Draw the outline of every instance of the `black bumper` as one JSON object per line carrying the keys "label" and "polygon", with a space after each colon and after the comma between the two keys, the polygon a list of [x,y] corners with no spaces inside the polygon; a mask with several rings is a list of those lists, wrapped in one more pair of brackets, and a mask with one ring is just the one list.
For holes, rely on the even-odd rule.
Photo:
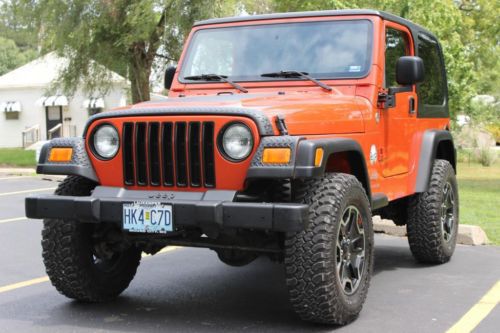
{"label": "black bumper", "polygon": [[49,218],[72,219],[87,223],[111,222],[122,225],[123,204],[139,201],[146,201],[167,203],[172,205],[173,215],[173,223],[176,228],[188,226],[206,227],[215,226],[222,228],[238,228],[283,231],[300,231],[306,227],[308,219],[308,206],[303,204],[289,203],[260,203],[234,202],[235,191],[179,192],[151,191],[135,191],[112,187],[104,187],[100,186],[93,191],[92,195],[83,197],[48,195],[40,195],[27,197],[25,206],[27,218]]}

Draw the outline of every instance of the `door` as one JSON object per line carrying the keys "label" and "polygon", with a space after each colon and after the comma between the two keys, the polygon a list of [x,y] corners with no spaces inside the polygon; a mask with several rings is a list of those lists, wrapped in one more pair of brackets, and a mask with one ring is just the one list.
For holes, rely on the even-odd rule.
{"label": "door", "polygon": [[45,108],[46,110],[46,128],[47,132],[46,137],[47,139],[51,138],[60,137],[62,132],[62,127],[58,130],[53,132],[50,137],[49,131],[59,124],[62,124],[63,121],[62,116],[62,106],[49,106]]}
{"label": "door", "polygon": [[[384,122],[385,136],[385,151],[383,176],[388,177],[397,175],[407,173],[409,169],[409,155],[411,142],[415,126],[416,112],[416,99],[415,86],[411,92],[400,92],[395,94],[395,103],[394,107],[384,109],[381,113]],[[408,30],[401,26],[387,22],[386,26],[385,65],[385,71],[384,88],[397,87],[399,86],[396,80],[396,62],[400,57],[414,54],[411,38]]]}

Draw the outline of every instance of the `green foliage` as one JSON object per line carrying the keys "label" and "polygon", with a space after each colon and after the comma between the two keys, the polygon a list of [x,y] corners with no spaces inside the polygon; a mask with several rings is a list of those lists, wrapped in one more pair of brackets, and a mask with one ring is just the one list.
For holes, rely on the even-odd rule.
{"label": "green foliage", "polygon": [[37,52],[35,50],[29,49],[23,52],[17,46],[13,40],[7,39],[0,37],[0,76],[32,60],[37,56]]}
{"label": "green foliage", "polygon": [[22,62],[23,57],[22,54],[14,42],[14,41],[0,37],[0,76],[15,68],[19,66]]}
{"label": "green foliage", "polygon": [[500,2],[497,0],[459,0],[458,3],[462,13],[462,23],[465,28],[462,32],[462,39],[474,63],[474,72],[476,79],[475,84],[475,88],[478,94],[486,94],[493,95],[500,99],[500,63],[499,59],[500,51],[500,26],[498,23],[498,19],[500,12]]}
{"label": "green foliage", "polygon": [[34,52],[37,50],[38,42],[38,28],[36,22],[33,18],[34,14],[33,10],[32,1],[8,0],[0,0],[0,36],[4,38],[13,40],[21,52],[30,51]]}
{"label": "green foliage", "polygon": [[500,118],[497,118],[496,122],[490,124],[486,126],[487,131],[492,135],[497,143],[500,143]]}
{"label": "green foliage", "polygon": [[472,102],[468,111],[468,114],[476,124],[495,124],[495,123],[500,125],[500,103],[496,103],[492,104],[480,102]]}
{"label": "green foliage", "polygon": [[69,64],[62,72],[57,84],[66,94],[72,94],[78,86],[91,93],[105,93],[110,85],[111,77],[104,69],[108,68],[129,79],[131,83],[131,91],[133,103],[150,99],[149,78],[155,61],[159,58],[174,61],[179,58],[184,40],[195,20],[233,13],[234,1],[210,0],[121,0],[111,1],[89,0],[17,0],[23,3],[31,3],[40,29],[40,39],[44,51],[56,50],[58,54],[69,59]]}
{"label": "green foliage", "polygon": [[34,59],[39,54],[36,50],[36,30],[32,24],[32,20],[28,19],[28,8],[21,6],[15,1],[0,1],[0,76]]}

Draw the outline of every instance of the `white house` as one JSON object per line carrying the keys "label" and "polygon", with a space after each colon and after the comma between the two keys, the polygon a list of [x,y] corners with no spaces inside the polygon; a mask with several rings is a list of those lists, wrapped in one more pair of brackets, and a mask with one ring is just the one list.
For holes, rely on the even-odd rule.
{"label": "white house", "polygon": [[126,104],[126,94],[127,80],[111,71],[112,83],[111,88],[106,96],[89,96],[79,88],[71,98],[60,94],[47,96],[46,91],[53,80],[58,76],[59,72],[66,62],[66,58],[60,58],[54,53],[50,53],[0,77],[0,147],[16,147],[27,146],[34,142],[60,136],[72,136],[81,134],[89,115],[122,106]]}

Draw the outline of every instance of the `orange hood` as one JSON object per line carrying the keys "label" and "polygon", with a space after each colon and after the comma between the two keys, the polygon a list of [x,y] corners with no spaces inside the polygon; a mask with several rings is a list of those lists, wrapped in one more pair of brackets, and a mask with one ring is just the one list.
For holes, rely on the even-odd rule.
{"label": "orange hood", "polygon": [[362,98],[349,95],[344,95],[339,92],[330,93],[311,91],[303,92],[286,92],[286,94],[270,93],[261,93],[183,97],[171,98],[165,101],[140,103],[127,108],[138,109],[167,109],[171,107],[218,107],[238,107],[259,110],[265,113],[271,119],[280,114],[285,120],[290,135],[314,135],[344,133],[355,133],[364,132],[363,114],[369,112],[366,101]]}

